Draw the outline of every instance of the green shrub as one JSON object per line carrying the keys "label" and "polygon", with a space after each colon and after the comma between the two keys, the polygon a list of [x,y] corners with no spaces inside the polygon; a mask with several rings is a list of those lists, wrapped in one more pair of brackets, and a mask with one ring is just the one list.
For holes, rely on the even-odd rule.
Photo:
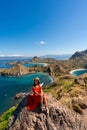
{"label": "green shrub", "polygon": [[0,123],[0,130],[7,130],[8,128],[8,121],[6,120],[1,122]]}
{"label": "green shrub", "polygon": [[0,130],[7,130],[8,128],[8,124],[9,120],[16,108],[15,106],[11,108],[7,111],[5,112],[4,112],[2,116],[0,118]]}

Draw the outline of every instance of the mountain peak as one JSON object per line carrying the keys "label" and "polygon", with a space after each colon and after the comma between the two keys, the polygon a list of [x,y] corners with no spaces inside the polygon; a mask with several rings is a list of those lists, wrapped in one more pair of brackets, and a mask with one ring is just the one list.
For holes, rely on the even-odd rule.
{"label": "mountain peak", "polygon": [[78,51],[73,54],[70,59],[81,58],[87,57],[87,49],[83,51]]}

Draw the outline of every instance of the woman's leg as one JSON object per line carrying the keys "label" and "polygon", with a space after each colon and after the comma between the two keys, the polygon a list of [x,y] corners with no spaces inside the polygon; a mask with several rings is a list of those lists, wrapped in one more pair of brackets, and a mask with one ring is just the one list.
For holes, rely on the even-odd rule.
{"label": "woman's leg", "polygon": [[47,116],[49,116],[49,110],[48,105],[48,101],[45,95],[43,98],[45,104]]}
{"label": "woman's leg", "polygon": [[43,103],[44,103],[46,108],[48,108],[48,101],[46,97],[47,96],[43,96]]}
{"label": "woman's leg", "polygon": [[41,107],[43,107],[43,96],[42,95],[40,96],[41,100]]}

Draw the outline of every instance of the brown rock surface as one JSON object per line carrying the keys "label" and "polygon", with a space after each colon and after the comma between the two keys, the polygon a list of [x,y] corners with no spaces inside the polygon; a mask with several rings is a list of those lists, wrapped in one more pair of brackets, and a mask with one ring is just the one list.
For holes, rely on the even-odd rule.
{"label": "brown rock surface", "polygon": [[77,78],[73,81],[76,83],[82,85],[80,86],[85,86],[85,82],[84,79],[80,78]]}
{"label": "brown rock surface", "polygon": [[24,98],[20,103],[17,109],[14,113],[12,120],[9,124],[10,125],[9,130],[87,130],[87,109],[84,109],[84,111],[82,115],[79,115],[81,114],[75,112],[71,109],[67,107],[60,105],[58,101],[54,99],[51,95],[46,95],[48,96],[49,104],[49,116],[46,116],[46,113],[40,111],[39,106],[34,112],[30,111],[27,111],[26,108],[26,99],[27,97]]}
{"label": "brown rock surface", "polygon": [[32,58],[32,62],[38,62],[42,60],[38,57],[36,56],[35,56]]}
{"label": "brown rock surface", "polygon": [[0,73],[2,73],[5,69],[6,68],[0,68]]}
{"label": "brown rock surface", "polygon": [[19,93],[15,95],[15,99],[19,99],[24,97],[25,93],[21,92],[22,93]]}

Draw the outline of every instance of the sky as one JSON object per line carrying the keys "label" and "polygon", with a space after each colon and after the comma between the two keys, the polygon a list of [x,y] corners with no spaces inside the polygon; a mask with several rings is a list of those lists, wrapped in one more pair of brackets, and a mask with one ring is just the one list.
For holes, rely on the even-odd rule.
{"label": "sky", "polygon": [[0,0],[0,55],[14,55],[35,56],[40,56],[48,54],[73,54],[74,52],[83,50],[87,49],[87,0]]}

